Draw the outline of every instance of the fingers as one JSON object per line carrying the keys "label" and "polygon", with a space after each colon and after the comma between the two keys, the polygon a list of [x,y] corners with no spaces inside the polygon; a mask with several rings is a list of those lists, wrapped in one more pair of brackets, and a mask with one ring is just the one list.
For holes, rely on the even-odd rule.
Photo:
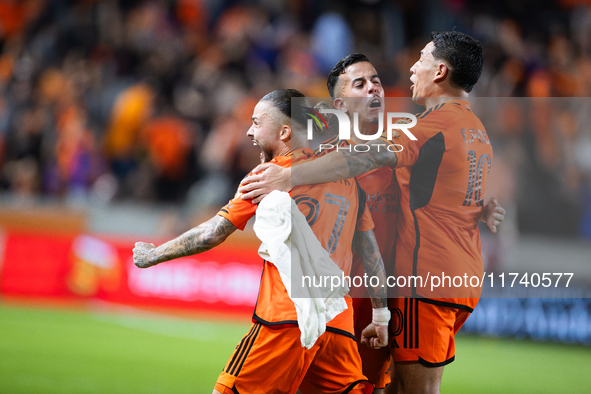
{"label": "fingers", "polygon": [[239,192],[249,191],[253,190],[253,187],[256,187],[254,183],[262,181],[265,177],[261,174],[254,174],[248,176],[242,180],[239,188],[238,189]]}
{"label": "fingers", "polygon": [[135,265],[139,268],[146,268],[150,266],[148,259],[148,255],[150,250],[155,248],[155,245],[151,243],[140,242],[136,242],[132,251],[133,253],[133,260]]}
{"label": "fingers", "polygon": [[263,199],[266,194],[263,195],[261,190],[260,189],[256,189],[256,190],[246,193],[245,193],[240,196],[242,200],[251,200],[251,202],[255,204],[259,202]]}
{"label": "fingers", "polygon": [[[271,166],[271,164],[269,163],[263,163],[254,168],[252,172],[253,175],[250,175],[243,179],[240,183],[241,187],[244,185],[249,184],[247,183],[257,182],[263,179],[263,176],[259,173],[261,173],[265,170]],[[239,187],[239,191],[241,191],[240,189]]]}
{"label": "fingers", "polygon": [[385,346],[385,344],[382,344],[379,338],[377,337],[373,337],[369,340],[371,341],[370,348],[378,350],[376,349],[378,349]]}
{"label": "fingers", "polygon": [[378,326],[371,322],[362,332],[361,343],[372,349],[378,349],[387,345],[388,337],[388,330],[387,326]]}

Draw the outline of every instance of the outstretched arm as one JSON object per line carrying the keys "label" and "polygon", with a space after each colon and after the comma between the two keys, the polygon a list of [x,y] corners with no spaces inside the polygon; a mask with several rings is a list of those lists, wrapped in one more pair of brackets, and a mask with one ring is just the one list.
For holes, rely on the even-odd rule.
{"label": "outstretched arm", "polygon": [[217,215],[215,217],[188,231],[180,236],[157,247],[150,243],[137,242],[133,250],[133,257],[135,265],[140,268],[147,268],[160,263],[181,257],[197,254],[207,251],[220,244],[231,234],[237,229],[227,218]]}
{"label": "outstretched arm", "polygon": [[258,203],[265,196],[274,190],[289,191],[292,187],[304,185],[332,182],[360,175],[377,168],[386,166],[395,167],[397,163],[397,158],[396,154],[383,147],[372,146],[368,152],[346,151],[335,151],[313,160],[288,168],[283,168],[269,163],[261,164],[253,170],[254,175],[248,176],[241,183],[241,187],[237,190],[242,193],[241,199],[253,199],[252,203]]}
{"label": "outstretched arm", "polygon": [[[367,287],[372,301],[373,311],[373,318],[371,323],[363,330],[361,342],[366,344],[368,347],[376,349],[388,345],[388,323],[390,319],[390,313],[387,307],[387,298],[386,275],[382,258],[373,231],[369,231],[357,232],[355,236],[354,247],[361,260],[366,275],[370,277],[377,277],[379,281],[376,286]],[[370,286],[373,281],[370,280]]]}

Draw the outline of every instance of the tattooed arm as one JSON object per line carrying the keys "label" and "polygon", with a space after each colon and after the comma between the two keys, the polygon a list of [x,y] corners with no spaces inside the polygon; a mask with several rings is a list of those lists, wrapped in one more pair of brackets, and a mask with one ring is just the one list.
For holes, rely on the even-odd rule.
{"label": "tattooed arm", "polygon": [[388,151],[385,146],[372,146],[368,152],[344,151],[337,151],[329,153],[321,157],[290,168],[283,168],[270,163],[265,163],[258,166],[253,170],[253,174],[243,180],[238,191],[242,193],[241,199],[253,199],[252,203],[258,203],[266,195],[275,190],[287,191],[296,186],[331,182],[357,176],[378,168],[386,166],[395,167],[398,161],[395,153]]}
{"label": "tattooed arm", "polygon": [[359,231],[355,233],[354,244],[354,248],[361,260],[365,274],[369,277],[376,277],[380,280],[377,286],[368,287],[368,291],[372,301],[372,306],[375,308],[387,307],[387,298],[386,275],[383,262],[376,239],[372,230],[367,231]]}
{"label": "tattooed arm", "polygon": [[181,257],[202,253],[211,249],[225,241],[227,237],[235,231],[236,227],[227,219],[221,216],[217,215],[215,217],[188,231],[180,236],[157,247],[149,243],[137,242],[133,250],[133,257],[135,265],[140,268],[146,268],[167,261]]}
{"label": "tattooed arm", "polygon": [[[374,349],[380,348],[388,345],[388,322],[390,318],[390,314],[387,305],[387,298],[386,275],[383,261],[373,232],[373,231],[356,232],[354,242],[354,246],[357,253],[361,259],[365,274],[370,277],[370,287],[368,287],[368,291],[372,300],[373,314],[372,322],[363,330],[362,335],[361,342]],[[380,282],[375,286],[371,286],[371,277],[377,277]],[[382,314],[383,321],[376,321],[376,312]],[[385,320],[384,314],[388,317]]]}

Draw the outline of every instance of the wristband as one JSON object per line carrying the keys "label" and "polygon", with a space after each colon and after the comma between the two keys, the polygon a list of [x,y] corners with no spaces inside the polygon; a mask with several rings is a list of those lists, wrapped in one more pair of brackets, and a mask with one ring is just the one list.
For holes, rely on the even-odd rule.
{"label": "wristband", "polygon": [[383,326],[387,326],[389,322],[391,317],[391,313],[387,307],[383,307],[381,308],[373,308],[372,313],[372,322],[376,325]]}

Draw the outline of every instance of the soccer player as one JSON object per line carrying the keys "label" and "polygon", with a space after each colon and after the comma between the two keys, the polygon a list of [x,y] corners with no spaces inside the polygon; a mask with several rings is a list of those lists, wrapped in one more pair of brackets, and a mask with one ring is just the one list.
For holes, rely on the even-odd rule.
{"label": "soccer player", "polygon": [[[378,74],[366,55],[355,53],[347,56],[337,63],[328,76],[327,87],[335,107],[348,115],[353,129],[353,109],[358,112],[358,129],[362,134],[373,135],[377,133],[380,112],[384,112],[383,91]],[[390,167],[383,167],[355,177],[367,196],[367,201],[375,226],[374,233],[388,273],[389,263],[394,256],[394,242],[396,238],[397,214],[400,198],[400,189],[397,182],[395,173]],[[355,327],[363,368],[363,372],[376,387],[375,394],[379,393],[390,381],[390,352],[387,348],[373,349],[360,345],[361,332],[371,321],[371,304],[366,292],[361,288],[350,291],[353,298]],[[336,149],[350,150],[352,145],[367,143],[351,130],[351,140],[341,140],[336,136],[322,143],[316,153],[319,157]],[[492,226],[497,219],[491,216],[496,213],[503,215],[504,210],[494,200],[483,212],[482,219]],[[362,267],[356,255],[354,255],[353,275],[362,275]]]}
{"label": "soccer player", "polygon": [[[482,70],[482,48],[477,41],[459,32],[433,33],[432,40],[422,49],[419,59],[411,69],[412,93],[413,101],[426,107],[426,111],[418,116],[418,123],[411,131],[419,140],[412,142],[406,134],[401,133],[393,140],[405,148],[395,154],[384,149],[365,152],[343,151],[327,154],[310,165],[305,164],[286,171],[265,165],[257,167],[254,172],[267,171],[244,179],[248,184],[240,188],[244,199],[255,198],[276,188],[283,190],[305,183],[326,182],[358,175],[385,166],[397,169],[398,182],[401,188],[401,210],[397,228],[395,276],[415,275],[425,279],[430,272],[472,276],[482,276],[482,260],[477,222],[483,212],[487,175],[492,163],[492,149],[483,125],[472,112],[467,99]],[[390,391],[402,393],[438,393],[444,366],[454,360],[454,337],[478,301],[479,288],[473,286],[450,292],[429,293],[415,283],[401,298],[394,299],[392,326],[394,337],[391,344],[394,364]],[[380,142],[393,145],[384,132]]]}
{"label": "soccer player", "polygon": [[[290,299],[275,266],[265,260],[257,303],[250,332],[242,339],[217,381],[214,393],[295,393],[298,388],[303,392],[333,392],[370,393],[374,388],[362,374],[361,363],[355,341],[350,297],[346,298],[348,308],[328,323],[326,331],[308,351],[300,345],[300,336],[294,304]],[[373,304],[377,311],[386,312],[385,274],[381,257],[372,231],[373,224],[355,179],[345,179],[332,183],[294,188],[291,193],[293,200],[304,202],[299,207],[322,245],[329,251],[332,260],[349,276],[352,257],[352,244],[361,256],[367,275],[380,277],[380,284],[370,288]],[[285,166],[314,159],[314,153],[309,147],[304,128],[305,121],[303,109],[292,112],[291,98],[305,98],[299,91],[288,89],[272,92],[261,99],[254,110],[253,123],[247,134],[261,149],[261,160]],[[134,263],[142,269],[176,258],[206,251],[221,243],[238,228],[243,230],[247,221],[255,214],[257,206],[240,198],[239,193],[211,220],[160,246],[138,242],[134,249]],[[387,344],[387,326],[382,321],[369,323],[362,340],[376,349]]]}
{"label": "soccer player", "polygon": [[[371,135],[377,133],[380,112],[384,111],[384,92],[377,72],[364,54],[355,53],[347,56],[337,63],[328,76],[327,86],[335,108],[344,111],[349,117],[353,126],[352,107],[359,113],[358,121],[359,131],[364,134]],[[396,233],[397,214],[400,198],[400,191],[393,169],[386,166],[355,177],[357,181],[366,194],[367,204],[375,226],[374,232],[387,272],[392,255]],[[376,387],[375,393],[379,393],[390,381],[390,352],[388,348],[372,349],[361,344],[362,331],[372,320],[372,306],[365,288],[353,288],[351,292],[353,301],[355,332],[358,340],[358,348],[362,361],[363,373]],[[321,143],[316,153],[318,157],[338,149],[350,149],[353,145],[366,143],[351,130],[351,140],[341,140],[336,136]],[[363,275],[359,256],[354,254],[352,276]]]}

